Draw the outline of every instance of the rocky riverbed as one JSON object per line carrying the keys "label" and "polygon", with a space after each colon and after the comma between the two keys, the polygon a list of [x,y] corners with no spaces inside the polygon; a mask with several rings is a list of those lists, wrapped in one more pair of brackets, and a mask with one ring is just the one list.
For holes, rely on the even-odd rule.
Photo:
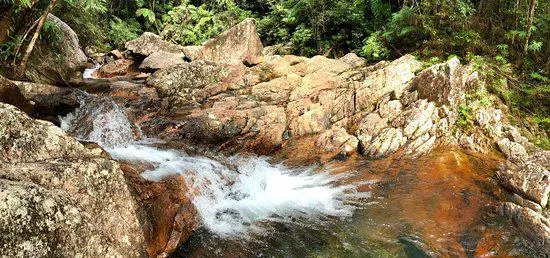
{"label": "rocky riverbed", "polygon": [[[94,78],[84,80],[76,70],[85,66],[76,37],[65,24],[62,28],[67,32],[67,65],[42,63],[29,71],[42,71],[48,67],[48,73],[33,72],[26,77],[34,83],[13,81],[0,77],[0,178],[0,254],[8,256],[70,257],[74,256],[163,257],[175,252],[183,256],[199,257],[241,246],[230,241],[213,249],[205,247],[220,240],[205,227],[204,209],[197,205],[201,190],[194,183],[202,171],[189,172],[190,166],[169,167],[168,176],[152,180],[145,175],[173,158],[160,155],[161,161],[150,161],[152,153],[147,153],[138,160],[116,155],[112,148],[152,139],[163,143],[146,143],[160,150],[175,150],[179,155],[206,156],[232,171],[239,166],[222,160],[233,155],[266,155],[272,157],[272,164],[283,162],[290,167],[318,165],[322,167],[341,166],[337,173],[359,175],[358,183],[376,178],[384,183],[355,191],[375,193],[386,205],[369,206],[373,199],[357,201],[350,220],[333,224],[347,237],[337,238],[298,227],[293,232],[300,238],[292,244],[269,239],[262,245],[292,246],[292,254],[299,256],[316,255],[311,246],[295,249],[311,235],[320,234],[318,251],[336,255],[378,255],[357,250],[371,250],[356,241],[359,237],[372,245],[373,231],[381,230],[377,224],[390,224],[391,233],[377,237],[393,239],[379,250],[402,256],[408,247],[430,256],[500,255],[505,256],[549,256],[550,224],[547,209],[550,186],[550,153],[533,145],[508,120],[505,106],[496,100],[493,105],[471,100],[468,96],[485,88],[486,81],[471,64],[463,64],[456,58],[427,67],[411,55],[371,65],[352,53],[336,60],[317,55],[311,58],[276,54],[273,48],[262,46],[252,19],[248,19],[201,46],[177,46],[149,32],[127,43],[125,52],[116,51],[91,57],[102,66],[88,73]],[[253,257],[261,253],[274,256],[283,255],[259,244],[257,250],[229,255]],[[464,127],[460,111],[466,103],[471,110],[471,121]],[[369,218],[374,217],[366,232],[356,232]],[[433,180],[442,183],[449,191],[438,192]],[[506,226],[488,226],[499,219],[504,217]],[[44,84],[72,84],[73,89]],[[276,212],[267,214],[265,220],[282,215]],[[375,215],[387,213],[393,214],[390,219]],[[519,239],[512,238],[516,232],[521,233]],[[480,223],[488,215],[490,222]]]}

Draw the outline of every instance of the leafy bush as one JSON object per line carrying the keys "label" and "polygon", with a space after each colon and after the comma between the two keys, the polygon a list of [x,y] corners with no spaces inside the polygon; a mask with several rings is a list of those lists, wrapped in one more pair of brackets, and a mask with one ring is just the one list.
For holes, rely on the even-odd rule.
{"label": "leafy bush", "polygon": [[231,0],[212,7],[206,5],[194,6],[185,0],[181,5],[172,9],[163,19],[164,25],[161,32],[161,36],[175,42],[184,45],[198,45],[211,38],[217,36],[220,32],[245,19],[249,14],[235,5]]}
{"label": "leafy bush", "polygon": [[367,58],[372,61],[376,61],[384,59],[388,57],[389,53],[389,51],[380,40],[380,34],[381,34],[378,30],[378,32],[373,33],[365,40],[365,44],[362,48],[361,54]]}
{"label": "leafy bush", "polygon": [[124,21],[117,17],[113,17],[109,23],[109,27],[108,36],[110,45],[116,48],[123,48],[126,41],[128,41],[136,38],[140,32],[140,28],[138,22],[134,20],[128,20]]}

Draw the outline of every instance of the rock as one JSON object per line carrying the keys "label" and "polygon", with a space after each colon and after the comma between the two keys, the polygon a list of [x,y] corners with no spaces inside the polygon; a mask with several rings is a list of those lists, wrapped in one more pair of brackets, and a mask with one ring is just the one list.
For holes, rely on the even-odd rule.
{"label": "rock", "polygon": [[385,118],[390,122],[396,118],[401,114],[402,110],[402,105],[400,101],[398,100],[392,100],[381,105],[379,109],[379,112],[380,116]]}
{"label": "rock", "polygon": [[211,61],[221,64],[228,64],[232,65],[237,64],[244,64],[248,66],[258,64],[262,55],[262,51],[263,47],[256,29],[255,20],[250,18],[249,18],[234,26],[221,34],[215,38],[203,43],[198,59]]}
{"label": "rock", "polygon": [[326,131],[319,135],[316,140],[315,143],[316,146],[323,148],[324,151],[329,152],[336,152],[339,154],[348,155],[356,151],[358,147],[359,141],[357,138],[347,133],[346,128],[333,128]]}
{"label": "rock", "polygon": [[363,154],[371,158],[380,158],[385,156],[396,151],[401,147],[404,146],[407,141],[407,137],[403,136],[403,131],[399,128],[386,128],[381,131],[370,143],[367,143],[362,140],[362,146]]}
{"label": "rock", "polygon": [[[519,165],[509,164],[506,166],[501,166],[501,169],[497,173],[497,177],[501,184],[524,197],[525,198],[537,203],[543,207],[547,207],[550,190],[550,173],[544,165],[539,164],[538,159],[530,159]],[[548,152],[543,154],[547,160],[550,155]]]}
{"label": "rock", "polygon": [[202,46],[184,46],[182,50],[184,54],[187,61],[194,61],[198,59],[201,51],[202,50]]}
{"label": "rock", "polygon": [[382,118],[378,113],[370,113],[361,120],[358,126],[358,128],[355,134],[361,142],[361,148],[364,149],[370,145],[371,140],[377,135],[385,128],[389,126],[386,118]]}
{"label": "rock", "polygon": [[173,105],[179,106],[196,105],[210,96],[203,90],[206,86],[227,81],[230,72],[225,68],[214,63],[201,60],[188,63],[178,64],[159,70],[147,79],[146,84],[157,89],[160,97],[166,98]]}
{"label": "rock", "polygon": [[408,144],[405,151],[405,155],[409,155],[414,158],[428,153],[432,151],[435,146],[435,143],[437,138],[434,134],[434,136],[430,136],[430,134],[426,133]]}
{"label": "rock", "polygon": [[290,98],[290,94],[292,90],[299,86],[302,80],[300,76],[296,74],[290,74],[284,77],[280,77],[270,81],[257,84],[256,86],[252,87],[252,94],[258,97],[261,101],[265,101],[274,104],[283,104],[288,102]]}
{"label": "rock", "polygon": [[189,191],[183,176],[179,175],[168,177],[159,182],[147,181],[139,175],[145,169],[127,164],[122,164],[121,167],[129,181],[129,185],[136,194],[139,201],[139,208],[146,238],[147,246],[147,252],[150,257],[167,257],[181,244],[188,240],[191,234],[199,225],[196,209],[189,197]]}
{"label": "rock", "polygon": [[501,214],[509,218],[517,229],[528,239],[534,250],[545,256],[550,253],[550,220],[546,217],[528,208],[525,208],[510,202],[504,203],[498,208]]}
{"label": "rock", "polygon": [[461,66],[459,59],[455,57],[444,63],[436,64],[424,70],[417,75],[411,83],[411,87],[419,92],[419,98],[435,102],[440,105],[443,104],[449,104],[453,107],[457,107],[465,101],[466,84],[472,72],[472,68],[469,66]]}
{"label": "rock", "polygon": [[116,162],[97,156],[51,123],[32,119],[14,107],[6,104],[0,104],[0,144],[5,147],[0,150],[0,233],[0,253],[7,257],[105,257],[142,257],[144,253],[144,238],[136,216],[134,204],[121,170]]}
{"label": "rock", "polygon": [[162,51],[172,53],[179,53],[183,52],[183,47],[169,42],[161,39],[158,35],[149,32],[145,32],[139,37],[133,40],[126,42],[125,48],[135,54],[138,54],[144,56],[148,56],[153,53]]}
{"label": "rock", "polygon": [[68,88],[49,85],[26,82],[20,82],[14,81],[21,91],[26,99],[33,101],[34,105],[32,110],[29,114],[34,118],[46,120],[54,123],[59,124],[58,117],[67,115],[70,112],[79,107],[79,103],[77,97],[72,90]]}
{"label": "rock", "polygon": [[354,53],[349,53],[339,59],[340,60],[347,63],[348,64],[353,68],[357,68],[364,67],[366,64],[366,60],[363,58],[359,57]]}
{"label": "rock", "polygon": [[421,63],[416,60],[413,55],[406,55],[388,64],[376,65],[384,68],[378,68],[369,73],[363,83],[357,87],[356,92],[357,110],[367,110],[371,108],[385,95],[393,94],[395,99],[399,99],[409,86],[409,82],[415,77],[415,72],[421,68]]}
{"label": "rock", "polygon": [[83,146],[67,135],[59,128],[48,122],[39,120],[32,119],[16,108],[10,105],[0,103],[0,146],[9,146],[9,148],[4,148],[0,149],[0,161],[9,163],[22,162],[29,162],[46,160],[64,158],[68,159],[82,157],[87,151]]}
{"label": "rock", "polygon": [[499,148],[504,154],[506,158],[515,163],[520,163],[526,160],[528,157],[527,151],[525,149],[521,144],[514,142],[511,141],[507,138],[500,138],[502,139],[498,140],[497,144]]}
{"label": "rock", "polygon": [[50,43],[42,41],[38,42],[30,56],[25,72],[25,76],[30,80],[37,83],[56,85],[71,85],[78,84],[83,82],[82,73],[86,66],[87,58],[79,45],[78,38],[76,34],[68,25],[52,14],[48,14],[47,22],[55,24],[59,27],[61,33],[59,42]]}
{"label": "rock", "polygon": [[149,71],[152,70],[156,70],[168,67],[172,65],[184,63],[187,62],[183,59],[186,57],[184,53],[173,53],[162,51],[158,51],[160,52],[155,52],[145,58],[139,67],[140,70],[145,70]]}
{"label": "rock", "polygon": [[97,72],[98,77],[101,78],[109,78],[117,76],[122,76],[127,74],[133,70],[134,61],[133,60],[125,59],[119,59],[102,66],[101,66]]}
{"label": "rock", "polygon": [[107,54],[110,56],[111,56],[116,59],[123,59],[124,57],[123,53],[121,52],[117,49],[111,51]]}
{"label": "rock", "polygon": [[405,125],[403,130],[403,134],[410,139],[414,139],[421,136],[430,131],[434,123],[432,119],[437,110],[435,104],[432,102],[428,102],[425,100],[421,100],[414,104],[416,105],[407,113],[402,115],[406,116],[405,121]]}
{"label": "rock", "polygon": [[33,110],[33,106],[28,100],[22,93],[18,86],[13,82],[1,76],[0,77],[0,102],[9,104],[15,106],[20,109],[25,113],[29,113]]}
{"label": "rock", "polygon": [[319,104],[311,106],[310,110],[299,116],[297,118],[290,122],[289,127],[290,133],[294,136],[300,136],[309,134],[313,134],[321,132],[329,128],[330,123],[330,119],[326,113]]}

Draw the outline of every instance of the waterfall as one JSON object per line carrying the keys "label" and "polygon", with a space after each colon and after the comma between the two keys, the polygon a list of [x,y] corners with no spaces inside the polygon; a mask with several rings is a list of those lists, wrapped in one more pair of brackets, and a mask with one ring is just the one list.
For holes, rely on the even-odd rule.
{"label": "waterfall", "polygon": [[[281,164],[272,164],[267,157],[243,156],[223,157],[219,159],[197,156],[190,156],[180,151],[159,149],[136,139],[134,127],[115,102],[108,98],[84,94],[81,99],[82,106],[73,113],[62,119],[62,128],[80,139],[96,142],[102,146],[116,159],[151,164],[154,168],[141,174],[147,180],[158,181],[172,175],[183,175],[190,189],[189,194],[198,211],[203,226],[211,232],[222,237],[246,237],[252,234],[265,233],[268,222],[293,223],[300,221],[318,222],[331,217],[350,217],[358,207],[357,203],[370,197],[369,192],[357,192],[358,184],[344,184],[345,175],[332,175],[329,170],[312,167],[289,168]],[[354,174],[348,171],[347,176]]]}

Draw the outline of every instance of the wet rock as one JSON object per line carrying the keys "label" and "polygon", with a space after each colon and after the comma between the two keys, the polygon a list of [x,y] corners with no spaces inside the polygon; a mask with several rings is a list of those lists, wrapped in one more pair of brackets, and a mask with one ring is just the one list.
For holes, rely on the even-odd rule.
{"label": "wet rock", "polygon": [[0,144],[5,147],[0,150],[0,253],[8,257],[96,257],[100,256],[123,257],[140,257],[144,255],[143,235],[136,216],[134,204],[121,170],[116,162],[100,157],[64,133],[59,128],[48,122],[32,119],[14,107],[6,104],[0,104]]}
{"label": "wet rock", "polygon": [[186,57],[184,53],[173,53],[162,51],[158,51],[160,52],[155,52],[145,58],[139,67],[140,70],[144,70],[148,71],[152,70],[156,70],[168,67],[172,65],[184,63],[187,62],[183,59]]}
{"label": "wet rock", "polygon": [[33,105],[29,101],[22,93],[19,87],[13,82],[1,76],[0,77],[0,102],[12,105],[20,109],[26,113],[30,113],[33,109]]}
{"label": "wet rock", "polygon": [[185,242],[196,229],[199,225],[196,209],[189,197],[191,194],[184,179],[181,175],[172,176],[158,182],[149,181],[142,178],[140,174],[144,168],[138,166],[127,164],[122,164],[121,167],[129,181],[129,185],[138,200],[140,213],[147,245],[147,252],[150,257],[167,257],[181,244]]}
{"label": "wet rock", "polygon": [[450,104],[454,107],[457,107],[465,101],[466,86],[468,79],[472,72],[472,68],[468,66],[461,66],[459,59],[455,57],[445,63],[436,64],[424,70],[417,75],[411,83],[411,87],[417,90],[420,98],[435,102],[438,104]]}
{"label": "wet rock", "polygon": [[498,208],[501,214],[509,218],[517,229],[528,239],[534,250],[545,256],[550,253],[550,220],[546,217],[528,208],[522,207],[510,202],[504,203]]}
{"label": "wet rock", "polygon": [[100,78],[109,78],[117,76],[122,76],[128,74],[128,73],[133,71],[132,66],[133,68],[134,62],[133,60],[125,59],[119,59],[102,66],[101,66],[97,72],[97,76]]}
{"label": "wet rock", "polygon": [[49,14],[46,21],[57,25],[60,29],[62,40],[53,43],[41,41],[38,42],[30,56],[25,72],[25,76],[30,80],[37,83],[56,85],[69,85],[78,84],[83,82],[82,73],[86,66],[87,58],[79,45],[78,38],[75,32],[65,23],[53,15]]}
{"label": "wet rock", "polygon": [[125,48],[135,54],[138,54],[144,56],[148,56],[156,52],[162,51],[172,53],[180,53],[183,51],[183,47],[169,42],[161,39],[158,35],[149,32],[145,32],[139,37],[133,40],[126,42]]}
{"label": "wet rock", "polygon": [[203,43],[200,53],[197,59],[207,60],[221,64],[237,64],[254,65],[259,63],[263,47],[256,29],[255,20],[250,18],[245,20],[219,35],[215,38]]}

